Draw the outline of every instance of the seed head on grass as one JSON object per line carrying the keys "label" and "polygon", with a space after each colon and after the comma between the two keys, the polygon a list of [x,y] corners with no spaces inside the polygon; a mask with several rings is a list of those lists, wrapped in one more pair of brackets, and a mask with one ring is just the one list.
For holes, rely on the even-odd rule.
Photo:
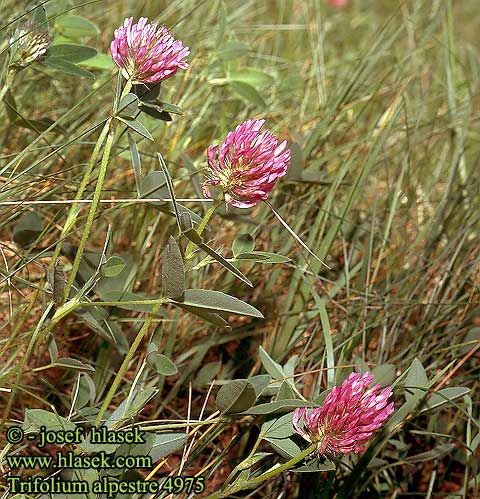
{"label": "seed head on grass", "polygon": [[36,27],[31,22],[27,22],[20,26],[10,40],[11,48],[11,56],[10,65],[15,67],[22,68],[28,66],[34,62],[38,61],[44,58],[51,40],[47,29]]}
{"label": "seed head on grass", "polygon": [[260,131],[266,120],[252,119],[237,126],[233,132],[229,132],[221,145],[209,146],[207,154],[209,171],[208,178],[203,185],[203,190],[205,197],[212,197],[208,186],[218,186],[223,190],[226,202],[234,206],[242,208],[250,207],[267,198],[278,179],[286,174],[291,155],[290,150],[286,148],[286,140],[279,144],[274,134],[269,130]]}
{"label": "seed head on grass", "polygon": [[[328,395],[320,408],[314,408],[310,415],[306,406],[295,410],[293,418],[293,425],[296,431],[310,442],[318,442],[317,454],[333,457],[343,454],[362,452],[365,448],[365,444],[371,437],[386,421],[394,410],[394,403],[388,401],[392,394],[392,387],[387,387],[380,391],[381,385],[377,384],[368,388],[375,376],[367,372],[363,375],[353,372],[340,386],[335,386]],[[299,422],[303,416],[304,428],[299,427]]]}
{"label": "seed head on grass", "polygon": [[147,24],[148,19],[141,17],[137,23],[133,24],[133,18],[126,18],[123,25],[115,30],[113,39],[110,45],[110,50],[113,60],[124,76],[135,84],[160,82],[174,75],[179,68],[187,69],[188,65],[185,59],[189,54],[189,48],[184,46],[180,40],[175,40],[166,27],[158,27],[157,23]]}

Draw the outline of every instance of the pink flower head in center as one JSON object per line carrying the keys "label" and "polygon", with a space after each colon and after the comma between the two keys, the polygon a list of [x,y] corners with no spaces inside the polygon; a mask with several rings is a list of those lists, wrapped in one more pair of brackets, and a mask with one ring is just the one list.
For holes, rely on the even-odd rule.
{"label": "pink flower head in center", "polygon": [[223,190],[226,201],[234,206],[244,208],[256,205],[259,201],[267,199],[277,180],[286,174],[291,155],[290,150],[286,148],[286,140],[279,144],[277,138],[270,130],[260,131],[266,120],[257,120],[253,119],[237,126],[233,132],[229,132],[221,145],[209,146],[207,154],[208,158],[209,178],[202,184],[205,197],[211,197],[209,186],[218,186]]}
{"label": "pink flower head in center", "polygon": [[[306,407],[296,409],[293,418],[293,425],[296,431],[310,442],[318,442],[318,454],[334,457],[343,454],[362,452],[365,448],[365,444],[373,434],[377,430],[385,423],[394,410],[394,402],[387,402],[392,393],[392,387],[387,387],[380,391],[381,385],[377,384],[368,389],[375,376],[367,372],[363,375],[353,372],[340,386],[335,386],[327,396],[322,406],[314,409],[310,414]],[[300,428],[299,423],[302,416],[304,421],[304,429]]]}
{"label": "pink flower head in center", "polygon": [[123,26],[115,30],[113,39],[110,45],[110,52],[115,63],[121,70],[125,78],[131,78],[134,84],[159,82],[174,75],[179,68],[187,69],[188,65],[184,60],[189,54],[189,47],[183,47],[182,42],[174,39],[166,27],[157,27],[157,23],[147,24],[148,19],[142,17],[135,25],[132,18],[125,19]]}

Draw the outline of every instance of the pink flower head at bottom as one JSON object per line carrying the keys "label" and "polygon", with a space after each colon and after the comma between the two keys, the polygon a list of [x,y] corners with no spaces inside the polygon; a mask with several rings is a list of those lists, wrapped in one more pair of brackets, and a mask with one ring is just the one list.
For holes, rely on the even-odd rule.
{"label": "pink flower head at bottom", "polygon": [[[304,407],[296,409],[293,416],[293,425],[296,431],[310,442],[318,443],[317,451],[319,455],[325,455],[333,457],[343,454],[362,452],[365,448],[365,444],[373,434],[377,430],[385,423],[394,410],[394,403],[388,401],[392,394],[392,387],[381,389],[381,385],[377,384],[368,388],[375,376],[369,373],[362,374],[353,373],[339,386],[335,386],[327,396],[321,407],[313,409],[311,413]],[[299,423],[303,416],[304,428],[300,428]]]}
{"label": "pink flower head at bottom", "polygon": [[222,189],[226,201],[234,206],[242,208],[250,207],[267,198],[278,179],[286,174],[291,155],[290,150],[286,148],[286,140],[279,144],[274,134],[269,130],[260,131],[266,121],[253,119],[245,121],[228,134],[221,145],[209,146],[207,153],[209,171],[208,178],[203,185],[203,192],[206,197],[211,197],[209,186],[217,186]]}

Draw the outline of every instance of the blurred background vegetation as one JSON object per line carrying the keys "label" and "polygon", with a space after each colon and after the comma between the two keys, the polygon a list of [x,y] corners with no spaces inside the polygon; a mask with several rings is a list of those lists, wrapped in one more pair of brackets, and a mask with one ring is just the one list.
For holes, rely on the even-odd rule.
{"label": "blurred background vegetation", "polygon": [[[142,372],[142,382],[161,391],[142,411],[140,419],[199,417],[211,379],[245,378],[263,372],[257,348],[261,345],[282,365],[296,355],[297,386],[306,398],[314,398],[332,380],[341,381],[354,364],[360,371],[383,366],[384,383],[390,383],[418,357],[436,389],[463,385],[471,391],[450,407],[419,413],[409,418],[383,450],[352,497],[473,497],[478,481],[480,332],[479,299],[480,134],[478,128],[480,68],[478,4],[472,0],[386,1],[352,0],[343,8],[318,0],[44,1],[55,43],[80,43],[96,48],[101,54],[78,64],[95,75],[95,79],[67,75],[42,64],[35,64],[18,74],[0,115],[0,296],[0,407],[4,423],[24,420],[24,409],[55,407],[60,415],[70,413],[72,389],[79,371],[74,365],[55,366],[45,342],[26,357],[26,348],[51,296],[48,278],[51,252],[58,239],[70,205],[45,202],[73,200],[99,131],[92,127],[109,116],[115,82],[113,66],[107,53],[114,30],[127,16],[152,18],[165,25],[191,49],[190,67],[162,85],[161,99],[183,109],[167,123],[144,115],[141,119],[156,141],[138,140],[144,173],[159,169],[155,152],[164,155],[178,198],[200,198],[205,171],[205,149],[247,118],[265,117],[268,127],[290,144],[293,156],[289,172],[272,193],[271,203],[283,219],[325,265],[300,248],[268,206],[262,204],[250,210],[223,208],[212,218],[208,235],[214,248],[231,259],[233,241],[244,233],[253,236],[255,249],[289,257],[276,263],[240,263],[240,268],[255,285],[250,289],[199,253],[197,265],[187,273],[188,287],[225,291],[258,308],[266,319],[231,318],[231,330],[221,330],[188,313],[167,308],[153,321],[152,339],[180,372],[167,378],[150,369]],[[176,220],[146,203],[104,203],[99,211],[87,249],[100,252],[110,225],[112,250],[127,262],[119,283],[131,291],[157,297],[161,290],[161,260],[168,236],[176,232]],[[92,408],[98,407],[123,357],[85,317],[70,315],[53,331],[58,355],[92,366],[95,395]],[[206,469],[209,490],[214,490],[246,453],[256,426],[246,417],[199,438],[189,452],[186,470],[193,473]],[[134,199],[137,194],[126,133],[117,136],[101,199]],[[310,497],[322,474],[290,475],[260,487],[257,497]],[[35,4],[0,0],[0,64],[4,67],[14,20]],[[130,343],[145,319],[145,313],[112,307],[108,314]],[[77,226],[66,242],[59,265],[66,274],[88,210],[83,206]],[[147,340],[130,366],[115,405],[128,394],[137,366],[147,353]],[[201,216],[207,205],[192,201],[184,204]],[[70,16],[82,16],[94,24],[78,26]],[[83,198],[91,197],[96,181],[92,179]],[[208,391],[207,411],[214,411],[214,399]],[[178,467],[179,457],[172,456],[169,470]],[[434,452],[443,444],[455,444],[445,452]]]}

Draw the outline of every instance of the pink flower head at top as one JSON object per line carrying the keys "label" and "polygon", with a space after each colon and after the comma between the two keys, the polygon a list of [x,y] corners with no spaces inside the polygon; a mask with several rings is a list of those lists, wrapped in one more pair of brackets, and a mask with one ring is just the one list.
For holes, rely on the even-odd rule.
{"label": "pink flower head at top", "polygon": [[[373,434],[377,430],[385,423],[394,410],[394,402],[387,402],[392,394],[392,387],[387,387],[380,391],[381,385],[377,384],[368,388],[374,378],[374,374],[366,373],[362,375],[358,373],[353,373],[339,386],[335,386],[328,395],[320,408],[316,408],[309,414],[308,409],[304,407],[296,409],[293,416],[293,425],[296,431],[310,442],[318,442],[317,451],[319,455],[325,455],[333,457],[343,454],[362,452],[365,448],[365,444]],[[303,415],[304,429],[300,428],[299,422]]]}
{"label": "pink flower head at top", "polygon": [[115,63],[127,79],[131,78],[134,84],[159,82],[174,75],[179,68],[187,69],[188,65],[184,60],[189,54],[189,47],[183,47],[182,42],[174,39],[166,27],[157,27],[157,23],[147,24],[147,18],[141,17],[137,24],[132,24],[133,18],[126,18],[122,27],[115,29],[114,38],[110,45],[110,52]]}
{"label": "pink flower head at top", "polygon": [[236,207],[245,208],[253,206],[262,200],[266,200],[278,179],[286,174],[291,155],[290,150],[286,148],[286,140],[279,144],[274,134],[269,130],[260,131],[266,120],[252,119],[237,126],[233,132],[229,132],[221,145],[209,146],[207,154],[209,171],[208,179],[203,183],[203,190],[205,197],[212,197],[208,186],[218,186],[223,190],[226,202]]}

